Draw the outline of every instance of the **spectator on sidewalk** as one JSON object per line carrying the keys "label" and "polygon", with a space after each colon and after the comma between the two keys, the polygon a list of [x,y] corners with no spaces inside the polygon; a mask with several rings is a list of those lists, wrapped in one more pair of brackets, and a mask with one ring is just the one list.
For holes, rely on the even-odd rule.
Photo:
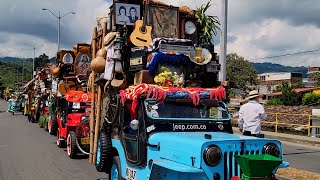
{"label": "spectator on sidewalk", "polygon": [[259,102],[259,95],[258,91],[254,90],[249,92],[249,96],[247,98],[249,101],[245,104],[241,106],[239,113],[239,120],[238,118],[239,130],[244,134],[242,135],[254,136],[258,136],[261,132],[261,119],[265,119],[267,116],[265,112],[264,108]]}

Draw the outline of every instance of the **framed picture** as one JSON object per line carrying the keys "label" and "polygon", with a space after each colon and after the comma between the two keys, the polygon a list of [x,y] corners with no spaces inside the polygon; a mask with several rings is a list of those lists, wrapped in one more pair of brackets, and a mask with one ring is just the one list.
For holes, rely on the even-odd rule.
{"label": "framed picture", "polygon": [[115,24],[118,25],[134,25],[135,21],[140,19],[141,17],[140,9],[140,5],[134,4],[119,3],[115,3],[114,9],[115,19]]}
{"label": "framed picture", "polygon": [[62,61],[64,64],[72,64],[74,60],[73,59],[72,55],[69,53],[67,53],[63,56]]}
{"label": "framed picture", "polygon": [[152,27],[152,38],[166,37],[171,38],[179,38],[179,8],[175,7],[169,7],[152,5],[147,8],[148,13],[147,18],[148,18],[147,23],[147,25],[151,25]]}
{"label": "framed picture", "polygon": [[88,74],[88,72],[91,72],[90,64],[91,62],[91,56],[87,54],[83,54],[79,53],[76,58],[77,64],[77,69],[79,74]]}

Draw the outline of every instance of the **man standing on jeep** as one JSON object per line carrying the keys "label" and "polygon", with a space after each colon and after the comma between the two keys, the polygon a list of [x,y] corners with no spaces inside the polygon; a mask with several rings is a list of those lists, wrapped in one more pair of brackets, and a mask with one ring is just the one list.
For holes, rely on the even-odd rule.
{"label": "man standing on jeep", "polygon": [[261,132],[261,119],[265,119],[267,116],[265,112],[264,107],[258,102],[259,98],[259,96],[258,91],[254,90],[249,92],[249,98],[248,96],[249,102],[241,106],[239,113],[239,117],[238,121],[239,129],[243,134],[244,135],[252,136],[256,136],[260,134]]}

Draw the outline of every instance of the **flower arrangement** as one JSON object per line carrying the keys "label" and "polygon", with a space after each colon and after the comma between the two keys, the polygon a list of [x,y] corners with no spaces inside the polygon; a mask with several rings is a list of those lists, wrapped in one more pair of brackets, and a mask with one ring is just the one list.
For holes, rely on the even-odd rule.
{"label": "flower arrangement", "polygon": [[157,75],[154,79],[155,83],[157,83],[159,85],[167,87],[172,86],[173,86],[175,82],[176,83],[179,78],[179,75],[175,72],[172,73],[167,67],[161,66],[160,71],[161,69],[161,73]]}

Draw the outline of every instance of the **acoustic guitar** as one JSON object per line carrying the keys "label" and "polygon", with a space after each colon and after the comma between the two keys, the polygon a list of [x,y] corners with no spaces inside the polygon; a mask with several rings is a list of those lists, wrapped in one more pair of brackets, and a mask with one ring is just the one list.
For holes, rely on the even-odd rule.
{"label": "acoustic guitar", "polygon": [[76,84],[72,81],[70,81],[66,83],[66,82],[61,83],[58,88],[59,88],[59,91],[63,96],[67,94],[68,92],[68,91],[72,90],[76,90],[78,89]]}
{"label": "acoustic guitar", "polygon": [[143,20],[137,20],[135,23],[135,28],[130,37],[131,42],[136,46],[149,46],[152,41],[151,33],[152,29],[152,26],[146,26],[147,16],[147,11],[150,0],[146,0],[145,2],[144,0],[145,8],[144,13]]}

